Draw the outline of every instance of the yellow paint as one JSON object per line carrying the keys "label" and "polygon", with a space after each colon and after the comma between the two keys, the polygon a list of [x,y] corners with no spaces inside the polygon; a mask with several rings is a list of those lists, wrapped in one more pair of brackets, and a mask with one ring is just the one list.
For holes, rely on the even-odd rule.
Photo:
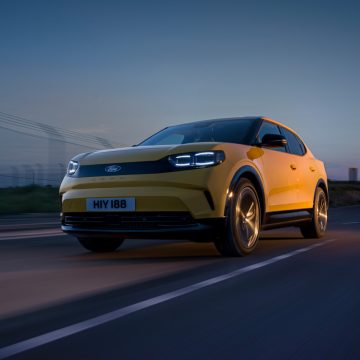
{"label": "yellow paint", "polygon": [[[62,194],[63,212],[86,212],[86,198],[92,197],[136,197],[136,211],[189,211],[195,219],[223,217],[226,200],[234,195],[229,190],[231,181],[238,170],[244,165],[253,167],[261,179],[264,187],[266,212],[293,210],[312,207],[316,184],[319,179],[327,180],[323,163],[315,159],[309,149],[304,156],[299,156],[264,148],[228,143],[221,144],[215,143],[195,143],[173,146],[140,147],[110,150],[78,155],[75,159],[82,165],[158,160],[172,154],[211,150],[224,150],[226,158],[222,164],[216,166],[200,169],[178,171],[167,173],[153,174],[74,178],[66,176],[61,184],[60,193]],[[215,210],[211,209],[203,191],[209,191],[214,201]]]}

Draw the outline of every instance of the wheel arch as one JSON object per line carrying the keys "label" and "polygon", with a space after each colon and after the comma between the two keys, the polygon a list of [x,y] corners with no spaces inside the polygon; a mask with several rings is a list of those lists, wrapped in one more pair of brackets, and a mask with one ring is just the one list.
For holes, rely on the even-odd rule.
{"label": "wheel arch", "polygon": [[[232,179],[229,188],[229,193],[234,190],[236,186],[240,179],[245,178],[249,180],[254,186],[257,192],[259,198],[261,209],[261,224],[265,218],[266,206],[266,202],[265,197],[264,190],[261,178],[259,174],[256,169],[249,165],[245,165],[237,170]],[[224,214],[226,215],[227,210],[230,198],[227,198],[225,208]]]}
{"label": "wheel arch", "polygon": [[324,191],[327,199],[328,205],[329,203],[329,193],[327,184],[325,180],[323,179],[319,179],[316,185],[314,192],[314,196],[315,198],[316,189],[319,187]]}

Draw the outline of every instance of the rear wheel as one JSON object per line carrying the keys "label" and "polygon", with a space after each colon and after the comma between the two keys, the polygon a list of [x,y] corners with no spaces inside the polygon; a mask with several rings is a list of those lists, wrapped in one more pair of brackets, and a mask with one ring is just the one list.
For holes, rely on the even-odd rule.
{"label": "rear wheel", "polygon": [[215,241],[215,245],[217,249],[222,255],[229,256],[243,256],[248,254],[254,250],[258,242],[260,229],[261,209],[259,200],[256,189],[248,179],[243,178],[238,183],[228,206],[225,232],[223,236]]}
{"label": "rear wheel", "polygon": [[101,238],[95,237],[97,238],[89,237],[78,237],[78,239],[82,246],[88,250],[92,251],[93,252],[110,252],[114,251],[119,247],[120,247],[124,240],[125,239],[107,238]]}
{"label": "rear wheel", "polygon": [[302,235],[306,238],[321,238],[325,233],[327,225],[328,211],[328,203],[326,195],[322,188],[318,187],[316,190],[314,202],[313,213],[313,218],[311,222],[300,227]]}

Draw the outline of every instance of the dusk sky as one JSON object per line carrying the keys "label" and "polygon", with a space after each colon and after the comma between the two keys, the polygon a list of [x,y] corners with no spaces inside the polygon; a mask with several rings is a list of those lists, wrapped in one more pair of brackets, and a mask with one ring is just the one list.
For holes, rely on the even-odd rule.
{"label": "dusk sky", "polygon": [[[105,137],[117,143],[134,144],[167,125],[212,118],[254,115],[264,115],[283,122],[298,132],[317,157],[325,161],[330,178],[347,179],[347,167],[360,167],[360,1],[225,1],[33,1],[1,0],[0,8],[0,111],[68,129]],[[22,146],[0,129],[0,160],[4,161],[7,152],[20,161],[30,161]]]}

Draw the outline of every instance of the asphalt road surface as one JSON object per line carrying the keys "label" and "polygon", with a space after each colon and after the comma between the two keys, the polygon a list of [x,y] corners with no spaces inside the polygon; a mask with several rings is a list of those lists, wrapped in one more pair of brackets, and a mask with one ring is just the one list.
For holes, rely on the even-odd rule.
{"label": "asphalt road surface", "polygon": [[119,251],[109,254],[92,254],[84,250],[74,238],[61,233],[58,228],[58,217],[53,215],[14,216],[0,217],[0,359],[173,359],[360,359],[360,206],[331,209],[330,224],[326,237],[319,240],[304,240],[296,228],[263,232],[256,252],[244,258],[224,258],[218,255],[213,245],[176,241],[127,240]]}

